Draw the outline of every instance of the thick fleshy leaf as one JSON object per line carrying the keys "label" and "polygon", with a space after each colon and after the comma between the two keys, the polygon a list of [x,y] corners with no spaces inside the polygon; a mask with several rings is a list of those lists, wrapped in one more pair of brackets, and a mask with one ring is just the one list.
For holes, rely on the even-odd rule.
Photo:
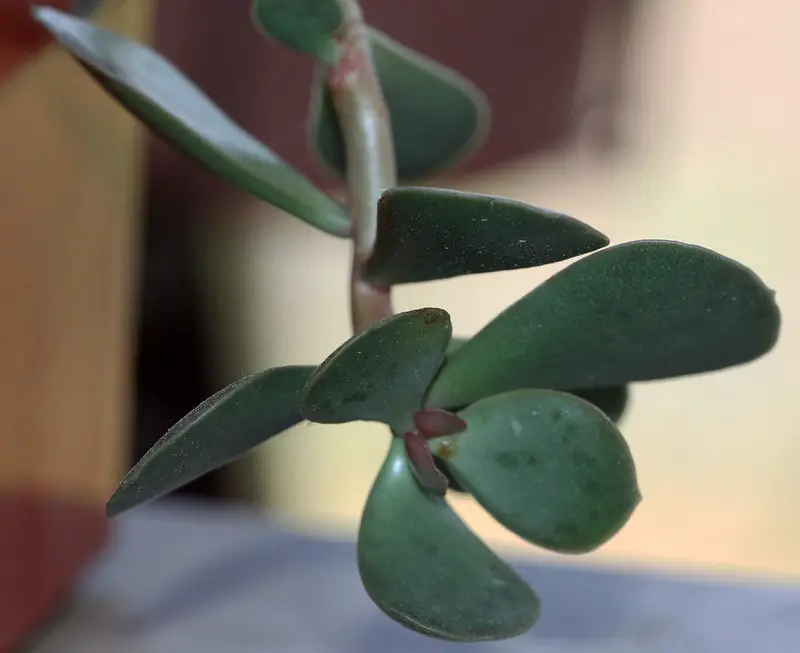
{"label": "thick fleshy leaf", "polygon": [[[592,403],[605,413],[614,423],[619,423],[624,415],[629,403],[630,391],[627,385],[578,389],[568,389],[564,391],[578,396]],[[465,338],[453,337],[448,345],[445,355],[450,356],[469,340]],[[452,489],[454,484],[449,472],[443,471],[448,477]],[[505,391],[522,389],[526,386],[507,388]],[[465,406],[453,406],[458,409]],[[438,466],[442,470],[442,463]]]}
{"label": "thick fleshy leaf", "polygon": [[[610,420],[619,425],[625,415],[629,405],[630,391],[629,386],[613,386],[604,388],[594,388],[579,390],[569,390],[565,391],[591,403],[602,411]],[[447,465],[447,461],[434,455],[434,462],[437,468],[448,481],[449,490],[461,493],[470,493],[453,475]]]}
{"label": "thick fleshy leaf", "polygon": [[453,641],[498,640],[515,636],[529,629],[539,617],[539,600],[528,585],[466,526],[443,499],[427,493],[416,483],[404,453],[402,438],[394,437],[390,451],[370,493],[362,518],[358,539],[358,564],[363,583],[372,600],[390,617],[407,627],[430,636]]}
{"label": "thick fleshy leaf", "polygon": [[562,214],[501,197],[436,188],[392,188],[385,192],[378,203],[378,230],[375,249],[366,266],[366,277],[375,283],[386,286],[448,278],[463,275],[533,267],[561,261],[590,252],[608,245],[608,238],[588,225]]}
{"label": "thick fleshy leaf", "polygon": [[641,499],[637,485],[634,463],[626,442],[611,421],[593,405],[570,394],[547,390],[520,390],[483,399],[460,413],[468,427],[462,434],[429,440],[431,450],[446,461],[450,472],[496,520],[524,539],[550,550],[576,553],[589,551],[604,543],[624,525]]}
{"label": "thick fleshy leaf", "polygon": [[253,0],[251,11],[253,20],[259,29],[289,48],[309,54],[329,65],[335,65],[337,56],[336,33],[343,21],[343,14],[338,0]]}
{"label": "thick fleshy leaf", "polygon": [[[476,150],[482,144],[488,127],[490,112],[488,103],[483,93],[465,78],[399,43],[375,29],[369,29],[370,41],[375,65],[389,111],[396,154],[398,176],[402,180],[419,179],[447,167]],[[345,170],[345,154],[344,143],[330,93],[324,83],[322,73],[318,71],[313,91],[309,127],[311,148],[330,172],[341,177]]]}
{"label": "thick fleshy leaf", "polygon": [[225,387],[198,406],[173,426],[136,464],[125,477],[108,502],[107,513],[112,516],[164,495],[201,476],[228,463],[269,439],[301,421],[298,394],[315,368],[306,366],[289,366],[275,368],[245,377]]}
{"label": "thick fleshy leaf", "polygon": [[446,311],[435,308],[424,308],[403,313],[381,320],[349,340],[326,359],[310,378],[302,394],[301,409],[305,418],[311,421],[325,423],[340,423],[350,421],[377,421],[389,424],[401,432],[414,429],[412,416],[420,408],[426,391],[444,358],[444,352],[452,332],[450,317]]}
{"label": "thick fleshy leaf", "polygon": [[343,237],[349,234],[349,219],[342,208],[301,174],[289,166],[274,153],[243,130],[218,108],[205,94],[161,56],[141,44],[130,41],[91,23],[50,8],[42,7],[33,10],[33,15],[93,76],[106,90],[155,133],[201,165],[251,194],[333,235]]}
{"label": "thick fleshy leaf", "polygon": [[378,204],[378,229],[374,251],[366,265],[366,277],[375,283],[385,286],[450,278],[462,275],[533,267],[558,262],[608,246],[608,238],[591,227],[573,218],[541,208],[505,198],[446,189],[402,187],[385,191]]}
{"label": "thick fleshy leaf", "polygon": [[768,352],[777,341],[781,317],[772,292],[752,271],[739,263],[705,248],[671,241],[636,241],[597,251],[565,268],[508,308],[447,359],[431,388],[425,404],[437,407],[464,406],[483,397],[522,387],[561,389],[598,388],[706,372],[748,362]]}
{"label": "thick fleshy leaf", "polygon": [[468,490],[460,484],[449,469],[445,460],[439,457],[434,455],[433,458],[435,464],[440,473],[444,476],[448,483],[448,491],[454,491],[461,494],[469,494]]}
{"label": "thick fleshy leaf", "polygon": [[595,388],[588,388],[577,390],[565,390],[591,403],[598,408],[611,420],[615,423],[619,424],[626,411],[629,402],[630,392],[628,386],[615,386]]}

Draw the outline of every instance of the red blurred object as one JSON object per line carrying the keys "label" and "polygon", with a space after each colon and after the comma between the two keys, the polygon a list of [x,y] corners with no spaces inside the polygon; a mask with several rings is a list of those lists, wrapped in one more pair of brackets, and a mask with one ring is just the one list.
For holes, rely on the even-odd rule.
{"label": "red blurred object", "polygon": [[[587,55],[586,32],[595,12],[614,12],[621,28],[615,39],[625,40],[624,18],[632,12],[632,0],[502,0],[487,3],[480,0],[361,0],[367,21],[399,41],[468,77],[486,93],[492,106],[492,126],[486,144],[477,154],[447,172],[447,178],[485,170],[494,166],[561,147],[575,136],[580,116],[575,109],[579,94],[581,59]],[[295,53],[261,36],[240,4],[206,0],[172,0],[158,4],[154,47],[201,87],[227,114],[318,184],[329,186],[333,183],[307,151],[306,121],[313,70],[312,58]],[[158,139],[154,139],[148,172],[150,188],[164,187],[163,197],[180,196],[194,205],[190,218],[195,221],[213,197],[215,207],[242,198],[243,193],[205,171]],[[612,83],[602,84],[598,94],[610,93],[620,73],[610,64],[604,74]],[[215,208],[214,214],[230,215]]]}
{"label": "red blurred object", "polygon": [[61,498],[26,495],[0,494],[0,653],[11,653],[19,645],[22,638],[33,631],[40,622],[51,614],[54,604],[64,597],[74,580],[76,572],[90,562],[107,541],[109,531],[107,519],[100,509],[86,506]]}
{"label": "red blurred object", "polygon": [[[30,11],[31,6],[38,3],[31,0],[0,0],[0,84],[30,59],[43,50],[52,40],[51,36],[31,18]],[[47,5],[62,10],[70,9],[71,0],[48,0]]]}

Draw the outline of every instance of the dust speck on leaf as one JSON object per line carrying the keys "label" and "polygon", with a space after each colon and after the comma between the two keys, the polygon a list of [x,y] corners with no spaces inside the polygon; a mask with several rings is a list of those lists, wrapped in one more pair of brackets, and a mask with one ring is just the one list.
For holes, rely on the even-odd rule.
{"label": "dust speck on leaf", "polygon": [[429,310],[423,310],[423,319],[425,324],[433,324],[439,321],[440,317],[441,317],[439,311]]}
{"label": "dust speck on leaf", "polygon": [[436,455],[443,459],[449,459],[453,457],[457,452],[457,447],[454,441],[450,440],[445,440],[440,443],[436,452]]}

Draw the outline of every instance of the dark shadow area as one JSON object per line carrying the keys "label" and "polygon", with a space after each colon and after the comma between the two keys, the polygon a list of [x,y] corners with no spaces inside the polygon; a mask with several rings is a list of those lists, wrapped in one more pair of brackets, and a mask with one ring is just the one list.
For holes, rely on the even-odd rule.
{"label": "dark shadow area", "polygon": [[[177,421],[216,390],[210,373],[206,347],[207,327],[197,267],[190,240],[193,210],[187,195],[169,186],[155,183],[150,186],[143,217],[143,233],[140,264],[139,315],[135,416],[131,463],[139,458]],[[179,489],[177,493],[222,499],[224,492],[219,472],[212,472]]]}

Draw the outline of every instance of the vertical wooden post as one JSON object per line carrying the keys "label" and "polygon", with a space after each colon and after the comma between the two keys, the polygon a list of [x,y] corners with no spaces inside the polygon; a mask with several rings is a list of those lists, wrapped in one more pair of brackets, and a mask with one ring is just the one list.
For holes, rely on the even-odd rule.
{"label": "vertical wooden post", "polygon": [[[134,278],[140,186],[140,131],[136,125],[65,52],[51,48],[0,87],[0,392],[0,651],[9,650],[39,622],[62,596],[87,561],[103,546],[108,531],[103,506],[122,470],[129,413],[132,366]],[[113,29],[141,40],[147,37],[152,9],[150,1],[137,0],[102,11],[96,18]]]}

